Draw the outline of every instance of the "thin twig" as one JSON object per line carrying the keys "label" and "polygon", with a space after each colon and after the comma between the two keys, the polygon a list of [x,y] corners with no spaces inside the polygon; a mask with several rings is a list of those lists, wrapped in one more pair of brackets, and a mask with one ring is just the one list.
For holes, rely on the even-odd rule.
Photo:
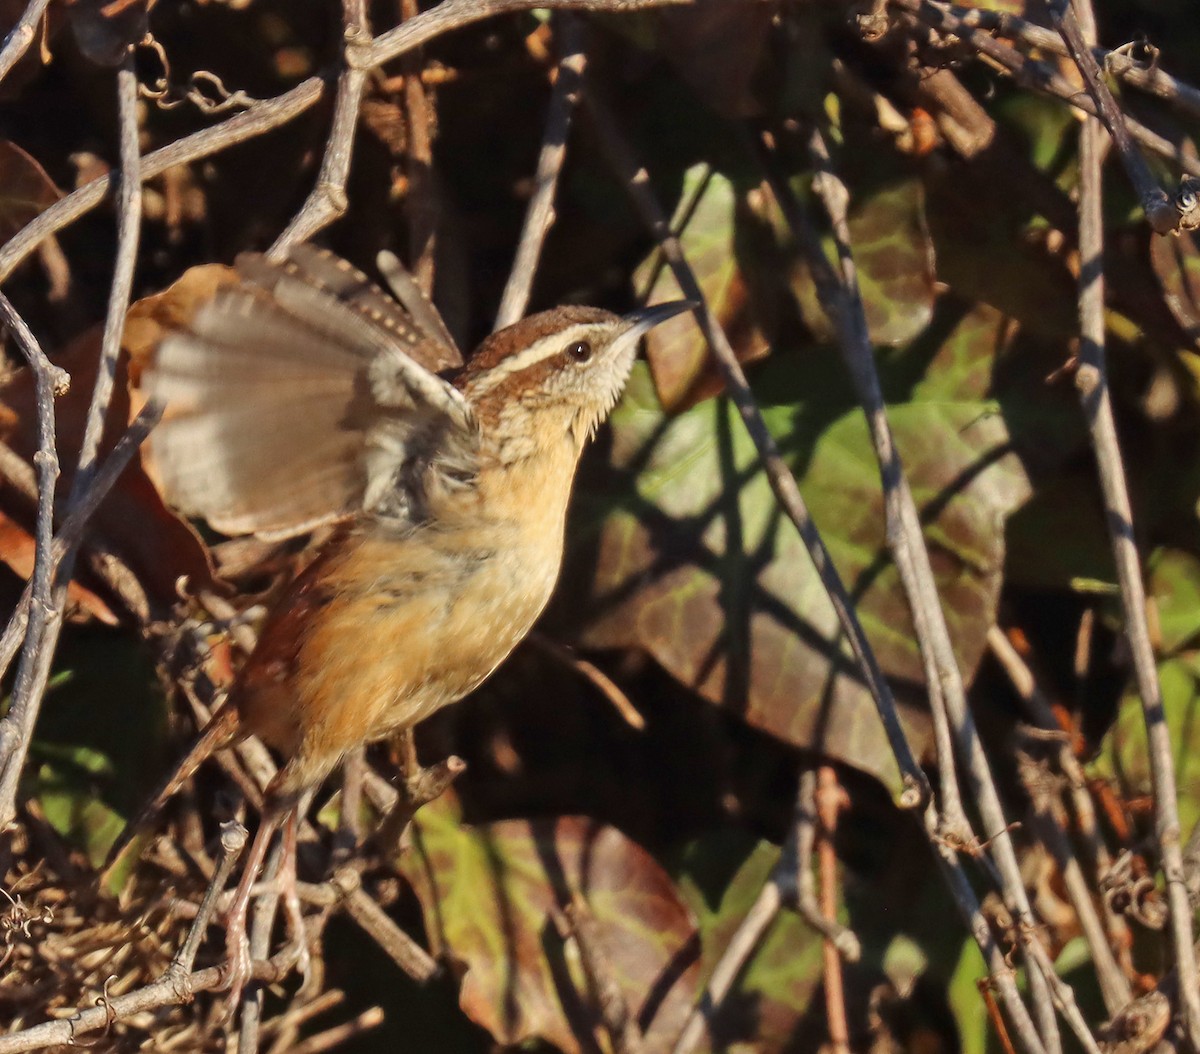
{"label": "thin twig", "polygon": [[957,680],[959,695],[962,687],[956,664],[934,640],[936,615],[932,614],[910,547],[903,542],[916,511],[910,515],[903,499],[908,490],[883,407],[882,395],[872,365],[863,363],[863,347],[870,347],[864,310],[853,302],[855,287],[848,286],[826,257],[820,238],[783,181],[777,179],[768,158],[763,166],[771,192],[793,235],[805,253],[819,298],[838,328],[841,346],[863,403],[882,472],[886,534],[910,607],[928,690],[938,768],[941,835],[960,845],[969,845],[974,838],[961,798],[945,684]]}
{"label": "thin twig", "polygon": [[1180,993],[1185,1029],[1193,1050],[1200,1050],[1200,981],[1193,939],[1192,912],[1183,870],[1180,827],[1170,732],[1166,721],[1146,613],[1146,598],[1133,527],[1132,512],[1109,391],[1105,350],[1104,259],[1101,155],[1104,130],[1095,118],[1085,121],[1080,140],[1079,248],[1080,260],[1079,314],[1081,331],[1076,382],[1095,454],[1121,594],[1126,636],[1132,656],[1147,733],[1155,809],[1155,826],[1170,915],[1172,945],[1180,980]]}
{"label": "thin twig", "polygon": [[7,35],[0,50],[0,81],[6,76],[25,53],[36,36],[38,25],[41,21],[50,0],[31,0],[20,18]]}
{"label": "thin twig", "polygon": [[[1112,50],[1093,45],[1091,51],[1100,66],[1124,83],[1163,100],[1191,117],[1200,117],[1200,90],[1163,71],[1155,64],[1143,64],[1127,56],[1122,49]],[[989,30],[1037,49],[1064,56],[1069,53],[1061,36],[1053,30],[1004,11],[980,9],[938,4],[948,10],[966,26]]]}
{"label": "thin twig", "polygon": [[497,331],[523,318],[528,305],[544,240],[555,219],[554,201],[558,180],[566,154],[566,142],[573,113],[583,86],[583,75],[586,68],[585,28],[581,20],[560,12],[556,23],[561,30],[561,55],[547,113],[546,124],[536,170],[534,191],[529,202],[518,247],[493,327]]}
{"label": "thin twig", "polygon": [[[136,261],[141,215],[141,191],[137,119],[137,82],[131,50],[117,76],[120,170],[118,202],[118,244],[98,369],[68,506],[73,507],[84,499],[96,473],[100,441],[113,393],[113,385]],[[65,550],[56,573],[51,609],[38,618],[39,598],[38,571],[36,567],[31,595],[31,613],[10,710],[0,729],[0,830],[16,817],[16,799],[21,770],[30,744],[62,622],[62,612],[78,546]],[[45,543],[44,570],[52,564],[50,532],[53,515],[53,480],[41,483],[38,534],[39,550]],[[39,431],[41,427],[41,396],[39,392]],[[50,585],[48,573],[42,587]]]}
{"label": "thin twig", "polygon": [[904,784],[903,803],[913,807],[932,798],[928,782],[913,756],[897,714],[893,697],[859,621],[854,606],[804,502],[798,486],[764,420],[733,349],[706,302],[696,278],[683,253],[679,239],[672,234],[668,220],[649,183],[648,173],[637,161],[606,104],[601,103],[593,90],[583,95],[607,159],[646,224],[659,243],[684,295],[699,305],[693,312],[712,350],[732,398],[763,463],[769,481],[781,507],[798,530],[848,640],[864,682],[874,700]]}
{"label": "thin twig", "polygon": [[196,955],[202,942],[219,897],[246,843],[247,832],[244,826],[235,822],[229,822],[222,825],[220,840],[221,854],[212,879],[206,888],[199,908],[183,944],[169,966],[167,976],[180,981],[191,974]]}
{"label": "thin twig", "polygon": [[[817,772],[816,809],[819,822],[818,865],[820,876],[820,906],[823,919],[828,923],[836,923],[838,903],[837,859],[833,840],[837,824],[841,791],[834,769],[829,765],[821,765]],[[830,1048],[836,1054],[849,1054],[850,1042],[840,953],[833,941],[826,939],[823,943],[825,1005]]]}
{"label": "thin twig", "polygon": [[[926,834],[934,848],[935,855],[944,879],[959,912],[981,952],[988,970],[990,983],[997,991],[1018,1039],[1027,1054],[1046,1054],[1043,1042],[1015,983],[1013,970],[999,946],[955,850],[951,844],[940,837],[933,809],[928,809],[924,816]],[[1002,1034],[1007,1039],[1007,1030]]]}
{"label": "thin twig", "polygon": [[[1001,877],[1004,899],[1015,919],[1018,939],[1028,958],[1037,939],[1033,915],[999,795],[965,695],[965,689],[938,592],[918,513],[891,431],[873,354],[849,236],[847,189],[835,172],[822,135],[814,128],[809,141],[815,167],[814,190],[831,219],[838,258],[838,297],[824,306],[837,325],[841,350],[864,410],[880,470],[884,494],[887,544],[895,559],[913,618],[922,655],[929,655],[955,737],[958,750],[985,828],[985,835]],[[1051,1054],[1060,1050],[1056,1020],[1047,981],[1036,968],[1029,969],[1031,993],[1042,1039]],[[807,241],[801,212],[791,202],[785,211],[799,241]]]}
{"label": "thin twig", "polygon": [[387,914],[361,887],[361,880],[357,871],[349,867],[343,867],[335,874],[332,883],[341,896],[345,911],[408,976],[421,983],[427,982],[439,973],[438,964],[423,948],[398,926]]}
{"label": "thin twig", "polygon": [[[928,0],[889,0],[890,4],[911,14],[938,31],[956,36],[1009,72],[1018,83],[1066,102],[1086,114],[1096,116],[1096,104],[1089,95],[1081,91],[1047,63],[1032,59],[957,16],[952,10]],[[1166,139],[1132,118],[1126,117],[1126,125],[1132,137],[1148,149],[1168,159],[1182,170],[1193,176],[1200,176],[1200,162]]]}
{"label": "thin twig", "polygon": [[381,1025],[385,1019],[384,1010],[378,1006],[373,1006],[362,1012],[353,1019],[309,1037],[289,1048],[291,1054],[319,1054],[342,1046],[352,1039]]}
{"label": "thin twig", "polygon": [[703,1040],[706,1030],[717,1015],[733,985],[762,942],[779,913],[783,900],[780,884],[769,880],[761,889],[756,899],[727,945],[710,977],[704,992],[689,1014],[672,1050],[672,1054],[691,1054]]}
{"label": "thin twig", "polygon": [[[223,981],[223,967],[214,966],[177,978],[166,975],[158,981],[115,999],[99,1001],[101,1005],[79,1010],[70,1017],[40,1024],[0,1037],[0,1054],[20,1054],[49,1047],[66,1047],[74,1045],[80,1036],[106,1029],[116,1022],[127,1020],[141,1013],[190,1002],[197,993],[217,989]],[[272,985],[285,977],[292,965],[289,953],[283,952],[269,960],[252,963],[252,981]]]}
{"label": "thin twig", "polygon": [[1098,113],[1112,138],[1125,170],[1151,226],[1160,235],[1179,229],[1181,213],[1155,179],[1145,159],[1131,137],[1126,118],[1104,80],[1104,76],[1082,34],[1069,0],[1062,9],[1056,4],[1050,4],[1050,15],[1081,75]]}
{"label": "thin twig", "polygon": [[1070,1027],[1086,1054],[1101,1054],[1100,1049],[1075,1000],[1072,988],[1058,976],[1053,962],[1043,946],[1037,941],[1031,945],[1038,968],[1047,980],[1055,1004],[1061,1014]]}
{"label": "thin twig", "polygon": [[592,663],[578,656],[569,648],[550,637],[535,630],[525,639],[528,643],[565,668],[583,677],[597,689],[630,727],[639,730],[645,729],[645,719],[625,692],[606,674]]}
{"label": "thin twig", "polygon": [[1132,997],[1131,988],[1117,961],[1109,944],[1107,932],[1098,912],[1089,886],[1061,823],[1062,810],[1055,779],[1046,766],[1021,753],[1018,757],[1018,772],[1031,800],[1034,829],[1054,859],[1081,929],[1089,947],[1107,1012],[1111,1016],[1126,1005]]}
{"label": "thin twig", "polygon": [[[162,403],[151,402],[146,404],[103,462],[91,485],[68,514],[53,542],[53,568],[57,569],[65,553],[82,542],[86,526],[162,415]],[[0,641],[0,677],[4,673],[15,654],[27,626],[32,594],[32,584],[28,582]],[[11,481],[13,477],[6,467],[3,474]],[[13,455],[17,462],[24,465],[23,461]]]}
{"label": "thin twig", "polygon": [[343,68],[339,76],[332,124],[316,184],[299,212],[269,250],[268,257],[275,260],[283,260],[292,246],[309,240],[314,234],[343,215],[348,207],[346,190],[360,108],[369,70],[373,64],[370,60],[370,29],[366,11],[366,0],[343,0]]}
{"label": "thin twig", "polygon": [[[432,166],[433,159],[429,94],[420,76],[422,62],[419,55],[415,54],[408,58],[403,86],[408,128],[406,157],[408,186],[405,202],[405,213],[408,225],[410,269],[418,285],[427,296],[432,296],[434,279],[437,211]],[[419,16],[418,0],[400,0],[403,21]]]}
{"label": "thin twig", "polygon": [[[1050,804],[1053,812],[1052,831],[1043,840],[1058,859],[1070,897],[1092,949],[1102,992],[1110,1014],[1128,1001],[1128,979],[1119,966],[1114,973],[1109,964],[1113,947],[1125,948],[1129,941],[1128,927],[1123,918],[1112,912],[1105,897],[1101,899],[1106,937],[1096,946],[1086,913],[1094,910],[1089,886],[1069,848],[1065,821],[1059,823],[1060,802]],[[1051,746],[1054,761],[1066,784],[1080,838],[1086,851],[1092,881],[1097,884],[1109,870],[1111,858],[1100,837],[1094,806],[1082,768],[1064,736]],[[1009,677],[1033,724],[1045,732],[1060,732],[1049,703],[1038,688],[1030,669],[999,626],[993,626],[988,632],[988,648]],[[1114,999],[1121,1000],[1116,1008],[1109,1004]]]}
{"label": "thin twig", "polygon": [[[285,850],[282,839],[274,846],[264,870],[269,888],[254,899],[254,914],[250,929],[249,941],[251,961],[261,961],[268,956],[271,936],[280,901],[280,894],[277,882]],[[248,984],[241,994],[240,1006],[241,1014],[237,1048],[240,1054],[257,1054],[265,995],[261,987]],[[230,1017],[238,1008],[231,1005],[226,1009]],[[300,934],[298,941],[304,938]]]}
{"label": "thin twig", "polygon": [[794,905],[799,914],[846,960],[856,963],[861,955],[861,945],[854,932],[826,916],[818,899],[812,866],[818,821],[816,801],[817,773],[810,767],[801,772],[792,826],[779,860],[750,910],[727,945],[711,975],[705,990],[690,1011],[673,1048],[673,1054],[688,1054],[696,1048],[721,1011],[730,990],[762,942],[782,907]]}
{"label": "thin twig", "polygon": [[612,963],[605,951],[603,935],[583,896],[577,892],[572,901],[563,908],[569,936],[574,939],[588,983],[598,1005],[601,1019],[610,1038],[615,1054],[642,1054],[644,1047],[643,1037],[635,1015],[631,1013],[623,991],[615,976]]}
{"label": "thin twig", "polygon": [[[406,23],[376,37],[369,47],[364,48],[359,60],[367,69],[379,66],[425,44],[446,33],[501,14],[540,8],[619,12],[687,3],[691,0],[444,0],[438,5]],[[314,75],[277,97],[253,104],[246,110],[214,126],[195,133],[143,157],[142,177],[145,181],[173,167],[195,161],[279,127],[315,105],[329,88],[324,76]],[[99,205],[109,193],[112,178],[106,175],[91,181],[47,208],[0,248],[0,282],[46,238]]]}

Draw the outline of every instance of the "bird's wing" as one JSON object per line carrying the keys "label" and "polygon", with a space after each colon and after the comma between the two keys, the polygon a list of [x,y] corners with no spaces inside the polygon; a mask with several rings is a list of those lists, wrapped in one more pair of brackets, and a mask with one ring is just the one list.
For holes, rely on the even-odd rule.
{"label": "bird's wing", "polygon": [[420,519],[428,471],[445,471],[454,486],[473,472],[478,432],[462,394],[431,371],[459,360],[457,350],[439,333],[429,336],[404,309],[346,263],[305,246],[278,266],[257,255],[238,258],[244,282],[221,292],[198,309],[187,328],[165,337],[142,381],[148,395],[166,401],[166,416],[150,439],[152,464],[168,501],[225,533],[285,538],[364,509],[404,525]]}

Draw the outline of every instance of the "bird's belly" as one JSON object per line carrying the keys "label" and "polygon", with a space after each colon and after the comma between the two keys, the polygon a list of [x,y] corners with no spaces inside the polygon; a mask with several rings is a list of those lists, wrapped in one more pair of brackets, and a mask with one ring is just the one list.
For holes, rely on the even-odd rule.
{"label": "bird's belly", "polygon": [[303,753],[337,757],[355,746],[412,725],[442,707],[460,699],[481,683],[524,637],[548,600],[558,573],[558,548],[513,544],[511,540],[484,538],[475,546],[445,536],[435,536],[418,546],[409,541],[401,558],[366,580],[350,574],[352,585],[342,590],[310,630],[300,657],[296,705],[308,710],[311,719],[303,722]]}

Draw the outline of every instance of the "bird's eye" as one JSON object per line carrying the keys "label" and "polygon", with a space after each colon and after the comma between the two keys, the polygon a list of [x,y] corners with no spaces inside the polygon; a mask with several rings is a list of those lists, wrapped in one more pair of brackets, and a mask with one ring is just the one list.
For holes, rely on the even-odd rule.
{"label": "bird's eye", "polygon": [[579,363],[587,362],[592,357],[592,348],[589,342],[583,341],[576,341],[566,347],[566,355],[572,360]]}

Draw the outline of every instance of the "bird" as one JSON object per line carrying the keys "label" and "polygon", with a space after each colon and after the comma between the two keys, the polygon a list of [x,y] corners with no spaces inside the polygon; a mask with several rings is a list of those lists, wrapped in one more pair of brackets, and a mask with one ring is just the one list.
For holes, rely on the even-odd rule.
{"label": "bird", "polygon": [[251,893],[274,835],[284,824],[283,887],[294,940],[301,941],[295,883],[295,824],[308,798],[351,750],[404,730],[467,695],[487,678],[527,634],[549,599],[561,569],[568,498],[583,448],[620,398],[645,332],[694,304],[674,301],[619,315],[593,307],[565,306],[534,314],[487,337],[465,364],[438,313],[391,254],[378,260],[396,300],[344,260],[311,245],[298,245],[281,262],[247,253],[237,259],[238,281],[199,306],[187,324],[162,339],[140,382],[147,396],[165,405],[164,418],[150,439],[150,458],[167,502],[227,533],[283,538],[331,524],[328,540],[275,604],[224,702],[142,815],[153,814],[214,752],[255,735],[281,757],[227,917],[225,981],[232,1006],[251,975],[246,919]]}

